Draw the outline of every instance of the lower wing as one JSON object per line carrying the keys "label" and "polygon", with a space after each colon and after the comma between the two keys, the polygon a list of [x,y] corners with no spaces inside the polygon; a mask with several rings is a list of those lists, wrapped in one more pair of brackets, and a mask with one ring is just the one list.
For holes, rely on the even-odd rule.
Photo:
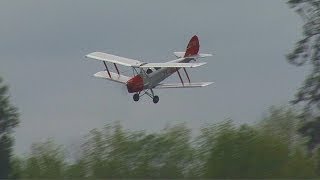
{"label": "lower wing", "polygon": [[183,83],[185,84],[179,83],[164,83],[158,84],[155,88],[155,89],[170,88],[189,88],[204,87],[209,85],[213,83],[214,82],[197,82],[193,83]]}
{"label": "lower wing", "polygon": [[130,78],[130,77],[115,73],[111,72],[108,73],[107,71],[101,71],[94,74],[95,77],[102,78],[116,82],[126,84],[127,82]]}

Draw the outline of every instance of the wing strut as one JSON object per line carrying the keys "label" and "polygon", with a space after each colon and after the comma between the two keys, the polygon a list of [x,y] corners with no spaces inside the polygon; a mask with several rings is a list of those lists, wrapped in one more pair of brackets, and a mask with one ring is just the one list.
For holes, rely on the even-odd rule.
{"label": "wing strut", "polygon": [[119,70],[116,64],[117,63],[113,63],[115,67],[118,74],[119,75],[120,75]]}
{"label": "wing strut", "polygon": [[176,70],[178,74],[182,84],[184,87],[184,83],[181,76],[178,68],[176,68]]}
{"label": "wing strut", "polygon": [[185,68],[183,68],[184,71],[186,75],[189,82],[190,84],[191,82],[189,76]]}
{"label": "wing strut", "polygon": [[112,79],[111,76],[110,72],[105,61],[103,61],[103,62],[105,66],[107,71],[110,78],[111,79]]}

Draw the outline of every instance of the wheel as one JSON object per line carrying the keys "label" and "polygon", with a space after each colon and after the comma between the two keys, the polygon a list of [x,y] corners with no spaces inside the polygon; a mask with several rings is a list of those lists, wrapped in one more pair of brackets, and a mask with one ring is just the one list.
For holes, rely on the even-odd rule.
{"label": "wheel", "polygon": [[134,101],[138,101],[140,97],[139,98],[139,94],[135,94],[134,93],[133,98]]}
{"label": "wheel", "polygon": [[153,99],[153,101],[155,104],[159,102],[159,97],[158,96],[154,96]]}

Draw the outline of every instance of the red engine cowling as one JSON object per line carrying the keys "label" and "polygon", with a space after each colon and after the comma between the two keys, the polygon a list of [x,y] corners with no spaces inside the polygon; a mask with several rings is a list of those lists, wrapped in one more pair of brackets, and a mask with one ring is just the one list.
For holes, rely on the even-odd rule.
{"label": "red engine cowling", "polygon": [[143,90],[144,85],[143,78],[139,75],[137,75],[135,76],[128,81],[127,82],[127,89],[129,93],[139,92]]}

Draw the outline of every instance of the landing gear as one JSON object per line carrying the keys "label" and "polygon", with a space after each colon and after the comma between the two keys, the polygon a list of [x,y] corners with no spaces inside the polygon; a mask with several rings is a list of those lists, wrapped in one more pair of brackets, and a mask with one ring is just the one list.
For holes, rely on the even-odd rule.
{"label": "landing gear", "polygon": [[158,96],[154,96],[153,99],[153,103],[156,103],[154,104],[158,103],[159,99],[159,97]]}
{"label": "landing gear", "polygon": [[149,96],[150,97],[153,99],[153,103],[155,104],[159,102],[159,98],[156,94],[155,96],[154,93],[152,89],[150,89],[151,93],[151,96],[150,93],[147,93]]}
{"label": "landing gear", "polygon": [[[144,96],[142,95],[147,95],[151,98],[152,98],[154,104],[155,102],[155,104],[159,102],[159,96],[155,95],[154,94],[153,90],[152,89],[147,89],[149,90],[144,90],[143,94],[140,95],[141,92],[137,93],[133,95],[133,100],[135,101],[139,101],[140,97]],[[150,92],[148,91],[150,90]]]}
{"label": "landing gear", "polygon": [[136,94],[133,95],[133,99],[134,101],[138,101],[140,97],[140,95],[136,93]]}

